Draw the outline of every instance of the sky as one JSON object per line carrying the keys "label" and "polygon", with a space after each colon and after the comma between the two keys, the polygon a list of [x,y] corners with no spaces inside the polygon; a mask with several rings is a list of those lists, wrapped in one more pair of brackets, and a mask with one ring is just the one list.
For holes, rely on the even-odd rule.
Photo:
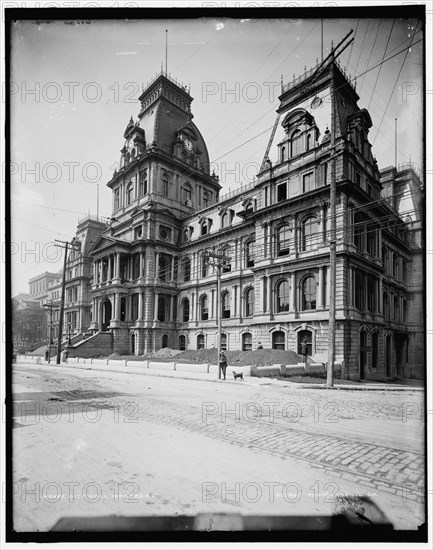
{"label": "sky", "polygon": [[[91,20],[68,23],[61,21],[18,21],[13,25],[11,59],[11,192],[12,295],[28,291],[28,280],[44,271],[57,272],[62,268],[61,250],[52,246],[55,239],[70,240],[75,233],[78,219],[90,214],[109,217],[111,213],[111,192],[106,186],[120,158],[120,150],[124,145],[123,133],[131,115],[136,121],[139,110],[138,98],[147,82],[151,81],[165,63],[165,38],[168,29],[168,72],[191,89],[193,119],[206,141],[213,169],[219,175],[223,193],[250,182],[259,169],[276,115],[281,78],[285,84],[312,66],[321,58],[321,21],[314,19],[228,19],[200,18],[188,20]],[[380,169],[395,164],[395,119],[398,118],[397,157],[399,164],[413,162],[422,172],[423,152],[423,32],[420,22],[414,19],[401,21],[392,18],[392,10],[384,12],[385,18],[369,18],[367,8],[363,19],[323,19],[324,56],[353,28],[355,43],[340,56],[341,65],[356,79],[360,108],[368,108],[373,122],[369,138]]]}

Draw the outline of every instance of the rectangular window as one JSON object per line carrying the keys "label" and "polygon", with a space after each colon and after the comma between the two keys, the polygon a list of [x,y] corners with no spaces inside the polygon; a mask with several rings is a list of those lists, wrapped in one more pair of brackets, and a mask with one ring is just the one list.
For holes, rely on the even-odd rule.
{"label": "rectangular window", "polygon": [[318,187],[323,186],[327,184],[327,164],[325,163],[320,165],[316,168],[316,172]]}
{"label": "rectangular window", "polygon": [[277,201],[280,202],[287,199],[287,182],[280,184],[277,187]]}
{"label": "rectangular window", "polygon": [[311,173],[305,174],[303,177],[303,192],[306,193],[313,190],[314,188],[314,175],[312,171]]}

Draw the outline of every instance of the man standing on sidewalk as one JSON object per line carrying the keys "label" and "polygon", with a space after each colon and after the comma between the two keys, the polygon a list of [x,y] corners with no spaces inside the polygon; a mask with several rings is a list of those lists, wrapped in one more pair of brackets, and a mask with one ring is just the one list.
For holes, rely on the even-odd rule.
{"label": "man standing on sidewalk", "polygon": [[223,379],[226,380],[226,374],[227,362],[227,358],[223,351],[220,352],[219,363],[223,375]]}

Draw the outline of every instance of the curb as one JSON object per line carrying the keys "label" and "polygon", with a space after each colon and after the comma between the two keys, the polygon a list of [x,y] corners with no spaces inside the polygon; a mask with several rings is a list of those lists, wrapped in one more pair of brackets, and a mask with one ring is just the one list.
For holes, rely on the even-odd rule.
{"label": "curb", "polygon": [[[94,363],[92,359],[81,360],[79,361],[71,361],[66,364],[40,363],[39,366],[64,367],[75,369],[138,375],[156,376],[177,379],[195,380],[211,382],[225,382],[221,379],[218,379],[216,374],[210,372],[211,365],[207,365],[207,372],[201,372],[181,370],[176,370],[176,362],[171,369],[163,368],[159,369],[149,368],[150,361],[142,361],[143,366],[132,365],[135,370],[128,370],[128,361],[115,360],[117,364],[109,364],[107,360],[98,360],[98,363]],[[417,391],[425,392],[425,388],[421,386],[409,386],[377,385],[367,384],[363,386],[349,385],[341,385],[337,384],[332,387],[328,387],[324,384],[320,384],[296,382],[291,382],[290,379],[277,381],[267,377],[257,377],[248,375],[244,371],[244,376],[248,381],[248,385],[259,386],[272,386],[282,388],[292,387],[291,388],[337,391]],[[33,358],[29,361],[17,361],[12,364],[35,364]],[[227,382],[240,383],[227,377]],[[100,367],[111,367],[119,367],[117,368],[97,368]],[[118,364],[122,362],[124,366]],[[170,373],[180,373],[175,375]],[[202,375],[197,378],[197,374]]]}

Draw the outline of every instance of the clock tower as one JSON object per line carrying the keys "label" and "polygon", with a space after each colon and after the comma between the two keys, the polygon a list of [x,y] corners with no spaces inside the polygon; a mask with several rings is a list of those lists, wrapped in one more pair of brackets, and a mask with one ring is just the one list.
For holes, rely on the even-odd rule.
{"label": "clock tower", "polygon": [[113,352],[139,354],[167,347],[175,347],[178,281],[181,262],[179,246],[191,232],[183,221],[194,213],[218,201],[220,187],[217,176],[210,174],[208,152],[204,139],[192,119],[191,104],[193,100],[187,88],[162,72],[148,85],[139,98],[139,110],[136,120],[131,116],[123,135],[124,140],[119,167],[107,185],[112,191],[113,202],[111,224],[95,245],[92,252],[94,258],[93,311],[92,329],[113,333]]}

